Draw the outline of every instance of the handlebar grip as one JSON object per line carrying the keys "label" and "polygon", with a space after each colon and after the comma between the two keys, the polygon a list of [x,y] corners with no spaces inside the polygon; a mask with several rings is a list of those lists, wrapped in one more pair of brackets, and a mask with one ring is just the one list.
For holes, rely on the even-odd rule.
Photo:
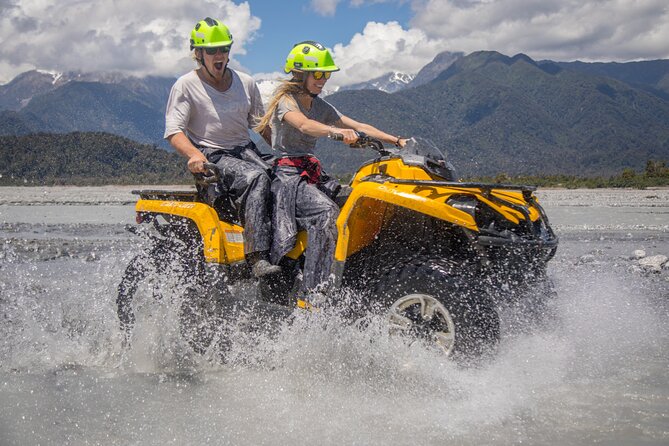
{"label": "handlebar grip", "polygon": [[209,162],[206,162],[202,164],[206,172],[202,173],[194,174],[197,182],[206,185],[213,184],[220,180],[220,171],[217,165]]}
{"label": "handlebar grip", "polygon": [[344,138],[343,134],[337,133],[332,133],[328,135],[330,139],[331,139],[335,141],[343,141],[344,139]]}

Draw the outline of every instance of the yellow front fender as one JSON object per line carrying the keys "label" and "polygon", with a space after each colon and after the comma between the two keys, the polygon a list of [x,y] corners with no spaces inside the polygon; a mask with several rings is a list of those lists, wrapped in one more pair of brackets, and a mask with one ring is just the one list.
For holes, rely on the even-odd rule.
{"label": "yellow front fender", "polygon": [[398,206],[440,219],[474,231],[479,231],[472,216],[466,213],[445,204],[446,199],[458,191],[445,187],[430,187],[402,184],[367,182],[361,182],[356,185],[341,212],[337,221],[339,235],[334,258],[339,261],[345,261],[347,257],[371,243],[380,230],[383,219],[390,206]]}

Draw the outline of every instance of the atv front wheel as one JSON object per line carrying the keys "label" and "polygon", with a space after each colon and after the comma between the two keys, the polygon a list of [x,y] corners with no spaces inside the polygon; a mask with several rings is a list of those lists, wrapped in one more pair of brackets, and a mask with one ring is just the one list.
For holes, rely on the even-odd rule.
{"label": "atv front wheel", "polygon": [[405,335],[416,339],[420,339],[440,349],[444,354],[448,355],[452,352],[455,342],[455,324],[452,317],[446,307],[434,297],[426,294],[411,294],[398,299],[388,310],[387,317],[390,335]]}
{"label": "atv front wheel", "polygon": [[419,257],[392,267],[378,282],[374,293],[383,305],[386,312],[390,333],[402,335],[413,341],[418,340],[446,355],[460,358],[480,356],[493,348],[499,340],[499,318],[493,303],[484,291],[478,288],[476,279],[470,271],[444,259]]}

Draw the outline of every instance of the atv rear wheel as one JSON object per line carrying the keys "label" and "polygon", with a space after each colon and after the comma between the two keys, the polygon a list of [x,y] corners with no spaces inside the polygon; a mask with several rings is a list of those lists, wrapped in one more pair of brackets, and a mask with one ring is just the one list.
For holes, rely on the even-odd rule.
{"label": "atv rear wheel", "polygon": [[[133,301],[141,284],[152,280],[158,285],[153,291],[153,297],[162,298],[162,291],[173,292],[189,285],[202,283],[204,276],[204,262],[202,241],[195,223],[190,220],[174,217],[170,217],[166,223],[158,223],[155,217],[151,220],[160,236],[152,234],[148,235],[147,243],[143,251],[131,259],[117,288],[118,293],[116,298],[117,310],[120,326],[128,342],[135,320]],[[165,283],[171,284],[166,288]]]}
{"label": "atv rear wheel", "polygon": [[446,260],[420,256],[390,269],[379,281],[374,292],[383,304],[387,315],[390,333],[403,335],[412,341],[418,340],[446,355],[458,358],[480,356],[493,348],[499,340],[499,317],[492,302],[485,292],[477,287],[475,278],[466,270]]}

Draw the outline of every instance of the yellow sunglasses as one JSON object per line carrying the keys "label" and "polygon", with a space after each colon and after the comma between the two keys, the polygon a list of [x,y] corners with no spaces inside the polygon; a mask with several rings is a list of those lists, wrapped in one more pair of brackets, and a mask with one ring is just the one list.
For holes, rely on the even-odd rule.
{"label": "yellow sunglasses", "polygon": [[325,77],[326,80],[329,79],[332,73],[331,72],[313,71],[311,73],[313,76],[315,80],[319,80],[324,77]]}

